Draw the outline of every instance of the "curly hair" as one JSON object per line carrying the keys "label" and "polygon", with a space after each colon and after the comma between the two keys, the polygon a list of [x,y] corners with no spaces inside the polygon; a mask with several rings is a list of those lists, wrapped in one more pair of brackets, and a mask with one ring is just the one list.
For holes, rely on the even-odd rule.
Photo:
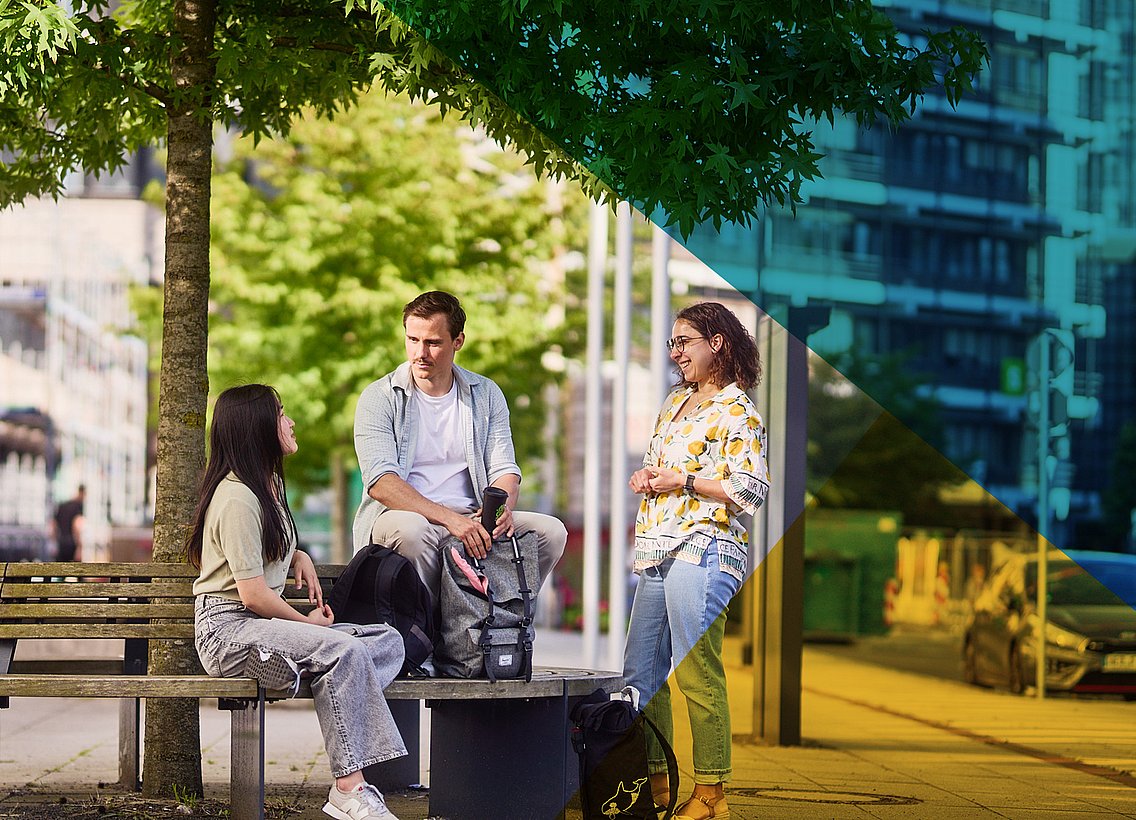
{"label": "curly hair", "polygon": [[[758,384],[762,375],[760,356],[754,338],[733,313],[719,302],[701,302],[681,310],[676,317],[692,326],[699,334],[708,339],[718,334],[723,341],[712,362],[710,377],[713,382],[724,386],[735,381],[741,389],[746,390]],[[690,386],[689,382],[684,381],[682,386]]]}

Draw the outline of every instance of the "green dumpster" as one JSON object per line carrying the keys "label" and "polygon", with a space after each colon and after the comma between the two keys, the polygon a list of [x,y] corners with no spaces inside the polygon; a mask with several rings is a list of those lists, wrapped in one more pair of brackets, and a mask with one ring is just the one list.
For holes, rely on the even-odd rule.
{"label": "green dumpster", "polygon": [[804,556],[804,640],[820,642],[851,642],[859,632],[860,596],[860,566],[857,557],[829,553]]}

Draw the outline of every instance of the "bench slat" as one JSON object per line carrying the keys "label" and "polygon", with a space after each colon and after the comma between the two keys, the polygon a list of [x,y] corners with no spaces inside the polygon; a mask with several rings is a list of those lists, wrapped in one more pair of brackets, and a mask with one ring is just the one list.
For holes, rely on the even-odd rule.
{"label": "bench slat", "polygon": [[0,602],[0,619],[59,619],[63,618],[78,621],[112,618],[128,619],[151,618],[172,618],[193,620],[193,603],[107,603],[86,601],[81,603],[40,602],[36,603],[12,603]]}
{"label": "bench slat", "polygon": [[255,680],[248,678],[211,678],[207,676],[140,676],[118,675],[100,676],[78,675],[14,675],[0,675],[0,696],[57,697],[121,697],[162,698],[177,697],[200,698],[248,698],[257,696],[257,687]]}
{"label": "bench slat", "polygon": [[167,583],[142,582],[126,583],[111,581],[44,583],[14,583],[7,580],[0,589],[0,599],[8,601],[43,598],[59,599],[106,598],[169,598],[192,599],[192,585],[183,581]]}
{"label": "bench slat", "polygon": [[[0,696],[83,697],[203,697],[250,698],[256,696],[257,688],[254,680],[247,678],[212,678],[205,676],[139,676],[108,674],[97,675],[49,674],[0,674]],[[556,697],[566,694],[570,697],[589,695],[597,688],[613,691],[618,688],[616,673],[537,667],[530,683],[514,680],[493,683],[485,679],[396,679],[385,691],[387,700],[466,700]],[[306,679],[298,695],[302,698],[311,698],[310,689]]]}
{"label": "bench slat", "polygon": [[69,562],[46,562],[40,563],[18,562],[0,564],[1,577],[14,578],[47,577],[66,577],[87,576],[92,577],[183,578],[195,579],[199,572],[189,564],[179,563]]}
{"label": "bench slat", "polygon": [[91,676],[96,675],[108,676],[123,674],[123,660],[110,658],[106,659],[69,659],[60,659],[14,660],[8,672],[15,675],[35,675],[58,674]]}
{"label": "bench slat", "polygon": [[105,638],[113,639],[122,638],[186,639],[193,637],[193,623],[181,621],[170,623],[139,624],[121,623],[28,623],[0,624],[0,638],[16,638],[20,639]]}

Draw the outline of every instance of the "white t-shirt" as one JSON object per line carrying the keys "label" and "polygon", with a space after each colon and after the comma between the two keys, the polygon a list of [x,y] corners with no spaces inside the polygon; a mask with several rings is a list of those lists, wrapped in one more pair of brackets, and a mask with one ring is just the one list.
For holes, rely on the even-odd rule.
{"label": "white t-shirt", "polygon": [[466,458],[466,446],[462,434],[457,384],[456,379],[449,392],[442,397],[433,397],[416,388],[412,393],[419,419],[419,425],[415,455],[407,482],[425,498],[452,509],[467,510],[477,506]]}

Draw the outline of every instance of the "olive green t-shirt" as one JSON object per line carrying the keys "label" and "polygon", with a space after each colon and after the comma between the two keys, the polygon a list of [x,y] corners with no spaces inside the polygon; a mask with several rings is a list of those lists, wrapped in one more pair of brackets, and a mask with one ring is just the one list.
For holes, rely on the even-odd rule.
{"label": "olive green t-shirt", "polygon": [[231,472],[219,484],[205,514],[200,574],[193,586],[194,595],[209,594],[240,600],[235,581],[263,576],[268,587],[281,594],[287,581],[287,575],[296,546],[295,539],[290,534],[288,548],[283,560],[266,564],[263,551],[263,527],[260,504],[254,493]]}

